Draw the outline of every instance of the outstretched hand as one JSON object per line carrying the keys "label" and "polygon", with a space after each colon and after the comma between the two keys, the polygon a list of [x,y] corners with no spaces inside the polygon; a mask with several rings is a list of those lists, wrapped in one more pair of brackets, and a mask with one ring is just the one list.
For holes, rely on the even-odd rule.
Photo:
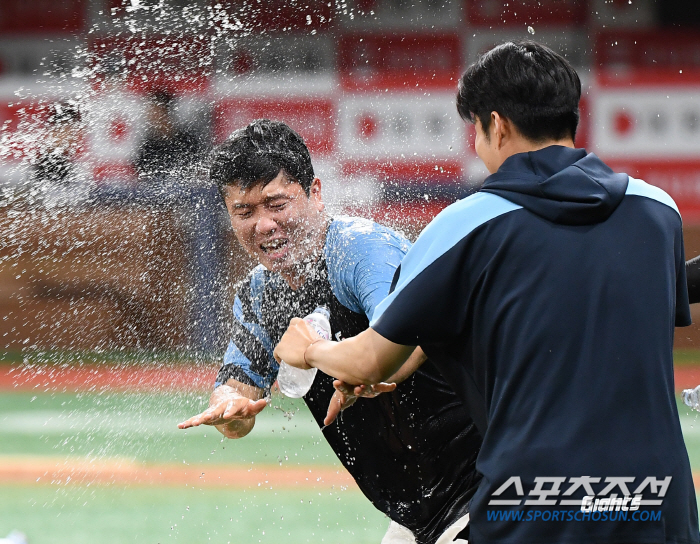
{"label": "outstretched hand", "polygon": [[253,418],[267,406],[267,400],[263,399],[255,401],[245,397],[238,396],[236,397],[230,396],[211,406],[200,414],[194,416],[183,422],[178,424],[178,428],[185,429],[202,425],[225,425],[238,420]]}
{"label": "outstretched hand", "polygon": [[334,380],[333,385],[336,390],[330,401],[326,417],[324,420],[324,425],[328,426],[336,420],[340,412],[353,405],[358,398],[373,398],[382,393],[391,392],[396,389],[397,383],[380,383],[372,385],[351,385],[339,380]]}

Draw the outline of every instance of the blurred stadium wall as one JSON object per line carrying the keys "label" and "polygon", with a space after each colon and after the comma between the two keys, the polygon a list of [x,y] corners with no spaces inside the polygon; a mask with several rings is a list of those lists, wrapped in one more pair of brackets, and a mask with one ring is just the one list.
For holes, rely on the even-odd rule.
{"label": "blurred stadium wall", "polygon": [[[225,331],[231,284],[250,266],[230,239],[225,247],[226,259],[196,265],[210,240],[205,236],[195,248],[186,223],[192,209],[167,199],[133,198],[139,184],[132,163],[145,130],[147,95],[164,90],[175,96],[177,119],[197,132],[207,146],[219,143],[234,129],[262,116],[286,121],[305,137],[332,210],[364,214],[404,229],[411,237],[445,205],[476,189],[486,173],[472,150],[473,129],[460,121],[453,102],[459,73],[479,54],[507,39],[534,39],[562,53],[577,67],[584,83],[582,122],[576,145],[595,152],[615,168],[665,189],[676,199],[684,219],[687,257],[700,252],[700,7],[693,0],[215,0],[1,0],[0,5],[0,120],[2,131],[0,222],[0,346],[7,350],[44,348],[119,349],[220,349],[217,339]],[[86,129],[77,160],[100,195],[88,208],[47,211],[16,189],[26,187],[49,102],[71,98],[81,103]],[[700,331],[688,329],[678,336],[677,345],[700,347]],[[196,306],[211,274],[222,294]],[[212,215],[201,222],[226,222]]]}

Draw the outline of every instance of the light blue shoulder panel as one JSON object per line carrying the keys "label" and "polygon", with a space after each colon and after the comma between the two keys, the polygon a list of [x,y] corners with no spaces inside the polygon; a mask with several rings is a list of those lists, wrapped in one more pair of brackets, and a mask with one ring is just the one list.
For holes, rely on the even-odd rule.
{"label": "light blue shoulder panel", "polygon": [[396,270],[412,244],[408,240],[391,229],[363,218],[341,216],[334,219],[329,228],[324,250],[328,271],[329,280],[333,293],[340,303],[354,312],[366,315],[370,320],[377,305],[387,295]]}
{"label": "light blue shoulder panel", "polygon": [[417,276],[430,265],[478,227],[499,216],[523,208],[495,194],[479,192],[449,206],[437,215],[421,234],[402,262],[398,281],[393,292],[378,305],[370,324],[371,327],[385,310],[403,289]]}
{"label": "light blue shoulder panel", "polygon": [[680,215],[678,208],[674,200],[664,191],[658,187],[649,184],[639,179],[634,178],[630,176],[626,194],[627,195],[643,196],[657,201],[666,205],[674,209]]}

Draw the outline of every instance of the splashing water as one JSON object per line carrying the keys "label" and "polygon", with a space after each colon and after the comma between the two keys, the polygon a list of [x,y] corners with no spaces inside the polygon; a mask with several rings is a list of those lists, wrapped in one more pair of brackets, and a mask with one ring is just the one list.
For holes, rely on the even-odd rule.
{"label": "splashing water", "polygon": [[682,391],[681,397],[684,403],[693,410],[700,411],[700,385],[693,389],[687,389]]}
{"label": "splashing water", "polygon": [[[17,90],[10,105],[14,118],[0,130],[0,154],[12,183],[0,185],[1,271],[11,273],[14,306],[1,319],[0,341],[15,360],[7,382],[16,391],[0,400],[0,455],[13,455],[13,443],[36,440],[36,454],[52,457],[34,482],[55,488],[43,508],[63,508],[69,498],[83,507],[100,495],[96,484],[112,486],[131,481],[165,481],[167,476],[148,471],[142,464],[179,465],[198,479],[181,483],[193,489],[203,479],[212,482],[219,467],[201,471],[202,463],[237,463],[249,468],[272,461],[279,465],[340,466],[304,406],[275,397],[246,442],[224,441],[212,428],[178,432],[175,423],[205,408],[222,349],[215,342],[227,339],[230,287],[252,264],[230,242],[228,232],[223,241],[197,229],[203,224],[227,224],[225,209],[208,215],[212,194],[202,189],[200,154],[192,162],[169,165],[169,171],[137,177],[130,167],[138,142],[147,137],[152,123],[148,94],[164,87],[176,96],[171,105],[174,120],[198,136],[207,150],[213,142],[213,125],[236,108],[239,92],[263,87],[251,77],[260,74],[266,91],[273,88],[282,103],[304,88],[293,82],[329,69],[335,63],[329,36],[316,35],[329,18],[357,16],[346,2],[337,2],[327,12],[304,15],[304,29],[283,28],[278,41],[261,27],[268,16],[263,2],[244,0],[234,10],[212,2],[155,2],[151,0],[129,0],[104,3],[114,7],[95,15],[81,42],[43,62],[40,79]],[[415,195],[390,180],[359,172],[345,179],[331,163],[344,155],[328,157],[321,146],[320,169],[329,207],[364,214],[388,195],[398,195],[376,219],[399,227],[414,238],[420,229],[401,207]],[[462,133],[453,131],[451,95],[448,108],[422,92],[398,105],[379,96],[371,113],[386,117],[393,132],[380,138],[414,146],[410,134],[428,134],[444,156],[459,148]],[[304,110],[297,121],[334,133],[337,122]],[[198,283],[222,254],[229,258],[231,274],[211,275],[211,283]],[[415,189],[430,211],[437,193],[425,193],[422,186]],[[376,118],[363,121],[368,139],[379,133]],[[423,119],[410,113],[422,99],[431,114]],[[81,113],[73,120],[63,109],[68,101]],[[221,307],[214,317],[204,315],[202,308]],[[217,130],[232,130],[227,117]],[[260,54],[251,61],[245,52],[252,50]],[[373,12],[365,15],[365,24],[376,18]],[[445,200],[455,196],[446,188]]]}

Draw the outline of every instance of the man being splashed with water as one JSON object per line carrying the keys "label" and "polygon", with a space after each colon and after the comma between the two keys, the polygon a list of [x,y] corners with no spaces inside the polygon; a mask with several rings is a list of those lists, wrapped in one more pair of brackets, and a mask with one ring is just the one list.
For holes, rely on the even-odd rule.
{"label": "man being splashed with water", "polygon": [[[223,195],[235,234],[246,251],[260,263],[236,289],[232,337],[207,410],[179,425],[183,428],[204,424],[213,425],[228,438],[242,438],[252,430],[256,416],[266,405],[265,398],[276,378],[279,368],[272,353],[293,316],[310,314],[320,304],[329,308],[332,337],[338,339],[351,337],[366,329],[377,305],[387,295],[394,273],[411,244],[392,230],[362,218],[330,217],[324,212],[320,180],[314,176],[310,155],[301,137],[282,122],[259,120],[236,132],[212,154],[211,177]],[[339,410],[339,402],[328,403],[341,397],[330,376],[319,372],[304,399],[329,444],[370,501],[393,521],[383,543],[413,542],[424,543],[463,542],[469,502],[479,480],[473,467],[481,439],[457,396],[418,347],[403,373],[388,378],[399,385],[380,384],[375,392],[385,392],[372,400],[361,398],[333,425],[328,426]]]}

